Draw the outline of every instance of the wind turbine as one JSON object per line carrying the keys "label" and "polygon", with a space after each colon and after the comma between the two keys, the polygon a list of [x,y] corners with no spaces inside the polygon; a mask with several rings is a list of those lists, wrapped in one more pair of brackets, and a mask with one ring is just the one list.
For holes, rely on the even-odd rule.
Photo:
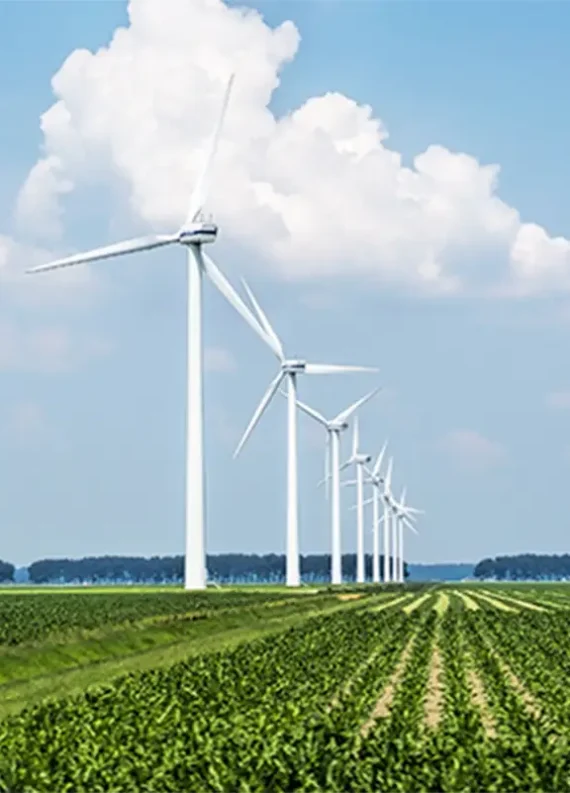
{"label": "wind turbine", "polygon": [[[387,440],[383,446],[379,454],[371,471],[365,466],[365,470],[369,477],[367,481],[373,485],[373,494],[372,498],[373,510],[373,569],[372,574],[374,583],[379,583],[380,579],[379,560],[379,525],[382,521],[386,524],[386,513],[382,519],[379,516],[379,506],[380,486],[384,481],[380,475],[380,471],[387,445]],[[387,552],[386,541],[386,528],[384,528],[384,558],[386,559]],[[383,566],[386,568],[386,561]]]}
{"label": "wind turbine", "polygon": [[[374,466],[371,471],[365,464],[364,470],[368,477],[365,482],[373,485],[373,493],[372,497],[362,502],[364,507],[372,502],[373,508],[372,526],[373,544],[373,554],[372,575],[373,583],[380,583],[379,556],[379,527],[380,523],[384,522],[384,581],[386,581],[387,559],[388,550],[387,541],[387,527],[389,522],[389,518],[386,513],[387,509],[385,504],[384,515],[381,519],[379,516],[379,497],[383,495],[382,487],[384,483],[384,479],[380,476],[380,471],[387,444],[386,440],[375,462]],[[358,485],[357,480],[346,480],[341,484],[346,485]],[[358,502],[357,504],[350,509],[358,508]]]}
{"label": "wind turbine", "polygon": [[287,380],[288,420],[287,508],[286,554],[286,586],[300,586],[298,524],[298,482],[297,459],[297,376],[301,374],[316,375],[363,372],[378,372],[376,368],[357,366],[318,364],[310,363],[303,360],[287,358],[280,340],[247,283],[243,281],[244,287],[258,318],[267,344],[278,359],[280,368],[268,387],[256,409],[234,453],[234,459],[238,455],[272,399],[280,388],[283,381]]}
{"label": "wind turbine", "polygon": [[[357,523],[357,570],[356,577],[357,583],[365,583],[364,533],[363,518],[363,495],[364,473],[364,466],[371,461],[371,455],[359,452],[359,430],[358,417],[356,416],[354,421],[353,430],[353,437],[352,452],[350,457],[340,468],[341,471],[354,464],[356,471],[356,501]],[[345,484],[349,484],[352,482],[346,482]]]}
{"label": "wind turbine", "polygon": [[397,562],[397,582],[404,583],[404,538],[403,531],[404,525],[417,535],[418,533],[412,522],[415,518],[415,514],[423,514],[423,511],[405,505],[406,489],[404,486],[399,502],[394,501],[394,520],[397,526],[398,534],[398,548],[399,550]]}
{"label": "wind turbine", "polygon": [[380,387],[370,392],[339,413],[332,419],[328,420],[320,413],[297,399],[297,406],[304,412],[325,427],[327,434],[327,442],[325,448],[325,484],[331,477],[331,584],[342,584],[341,555],[340,497],[339,462],[340,434],[349,427],[348,420],[358,409],[380,390]]}
{"label": "wind turbine", "polygon": [[206,199],[213,160],[216,153],[234,79],[233,73],[228,80],[219,117],[208,147],[202,168],[190,199],[187,217],[180,229],[172,233],[146,236],[110,245],[68,257],[30,269],[27,273],[35,273],[107,259],[175,244],[185,246],[187,253],[187,335],[186,514],[185,589],[203,589],[206,585],[205,543],[205,479],[203,445],[204,424],[203,417],[203,354],[202,331],[202,282],[204,274],[267,344],[272,344],[253,315],[210,257],[203,250],[203,246],[215,242],[219,228],[214,222],[206,222],[202,212]]}

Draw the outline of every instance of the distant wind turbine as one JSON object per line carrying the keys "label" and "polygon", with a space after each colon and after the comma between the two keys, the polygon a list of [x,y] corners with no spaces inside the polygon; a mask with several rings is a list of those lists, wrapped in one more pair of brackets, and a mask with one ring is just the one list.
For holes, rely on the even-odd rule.
{"label": "distant wind turbine", "polygon": [[[363,501],[363,507],[371,503],[373,507],[372,526],[373,548],[372,579],[374,583],[380,583],[379,550],[379,525],[384,522],[384,568],[385,572],[388,566],[386,561],[388,552],[387,537],[387,528],[389,524],[389,515],[387,518],[387,506],[385,505],[383,518],[379,518],[379,499],[383,494],[383,489],[384,480],[380,475],[380,471],[387,444],[387,440],[383,446],[371,471],[365,464],[364,470],[368,478],[364,481],[373,485],[373,493],[372,497]],[[344,480],[342,485],[358,485],[357,480]],[[350,509],[358,508],[358,503]],[[386,573],[383,578],[386,582]]]}
{"label": "distant wind turbine", "polygon": [[[359,452],[359,430],[358,417],[355,417],[353,428],[353,437],[352,452],[350,457],[340,468],[341,472],[351,465],[355,465],[356,475],[356,501],[357,525],[357,568],[356,577],[357,583],[365,583],[364,533],[363,516],[363,502],[364,466],[371,461],[371,455]],[[342,484],[347,484],[350,482],[345,482]]]}
{"label": "distant wind turbine", "polygon": [[314,375],[323,375],[343,373],[378,372],[376,368],[357,366],[319,364],[309,363],[303,360],[287,358],[280,340],[248,285],[243,281],[244,286],[263,330],[265,341],[279,361],[280,368],[267,389],[256,409],[234,453],[234,459],[238,455],[272,399],[279,389],[283,381],[287,380],[288,420],[287,508],[286,559],[286,586],[300,586],[298,524],[298,483],[297,460],[297,376],[301,374]]}
{"label": "distant wind turbine", "polygon": [[71,256],[30,269],[30,274],[112,258],[176,244],[184,246],[187,251],[187,387],[186,458],[186,508],[185,589],[203,589],[206,585],[205,541],[205,479],[203,445],[204,426],[203,413],[202,282],[204,274],[266,343],[270,341],[251,312],[209,256],[203,250],[203,246],[216,241],[218,226],[214,223],[205,221],[202,211],[206,200],[213,161],[217,148],[234,78],[233,73],[227,84],[220,115],[209,144],[203,166],[191,196],[186,219],[180,229],[170,234],[151,235],[114,244]]}
{"label": "distant wind turbine", "polygon": [[327,442],[325,448],[325,477],[323,481],[328,485],[329,477],[331,481],[331,581],[332,585],[342,583],[341,556],[340,496],[339,464],[340,434],[349,427],[348,420],[355,412],[378,392],[381,388],[376,388],[339,413],[332,419],[328,420],[320,413],[297,399],[297,406],[304,412],[325,427],[327,434]]}
{"label": "distant wind turbine", "polygon": [[415,514],[423,514],[423,511],[405,505],[406,489],[404,486],[399,502],[394,500],[394,515],[393,519],[397,527],[398,537],[398,552],[396,569],[397,575],[395,580],[400,583],[404,583],[404,537],[403,530],[404,526],[408,528],[417,535],[418,533],[412,522],[415,518]]}
{"label": "distant wind turbine", "polygon": [[[381,519],[379,515],[379,499],[380,493],[379,488],[383,480],[380,474],[381,467],[387,445],[387,440],[383,446],[375,462],[373,469],[370,472],[365,465],[365,471],[370,475],[368,480],[373,486],[373,494],[372,498],[373,510],[373,564],[372,577],[374,583],[379,583],[380,579],[379,558],[379,526],[381,522],[386,520],[386,515]],[[386,545],[386,527],[384,530],[384,556],[386,557],[387,550]]]}

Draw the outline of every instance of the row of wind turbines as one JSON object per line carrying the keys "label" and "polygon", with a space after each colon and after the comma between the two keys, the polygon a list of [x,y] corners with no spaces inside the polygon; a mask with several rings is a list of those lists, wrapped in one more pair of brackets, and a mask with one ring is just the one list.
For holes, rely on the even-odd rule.
{"label": "row of wind turbines", "polygon": [[[327,433],[326,464],[326,486],[331,479],[331,583],[341,584],[340,471],[354,464],[357,478],[341,484],[357,484],[357,583],[365,581],[363,508],[366,503],[372,503],[374,548],[373,581],[379,581],[379,525],[384,522],[384,562],[383,579],[403,582],[403,527],[416,531],[412,522],[420,511],[405,505],[405,491],[398,502],[391,491],[392,459],[384,476],[380,472],[386,445],[370,469],[371,456],[360,452],[356,411],[380,389],[370,392],[328,422],[320,413],[297,399],[297,382],[299,375],[323,375],[379,371],[370,367],[321,364],[288,358],[280,340],[248,285],[243,281],[249,307],[203,248],[217,239],[218,226],[203,215],[215,155],[234,80],[233,74],[228,81],[219,117],[208,146],[201,171],[191,196],[186,219],[179,229],[167,234],[156,234],[129,240],[77,254],[32,268],[27,273],[36,273],[108,259],[176,244],[185,246],[187,266],[187,359],[186,454],[186,539],[184,584],[186,589],[204,589],[207,583],[205,505],[202,293],[204,276],[210,281],[276,356],[279,368],[256,409],[234,454],[238,455],[274,396],[280,391],[287,397],[288,438],[286,544],[286,582],[288,586],[300,586],[298,510],[297,433],[297,408],[301,409],[326,427]],[[354,419],[352,455],[340,466],[340,434],[347,429],[352,415]],[[364,502],[363,489],[365,481],[373,486],[373,497]],[[384,515],[379,517],[380,500],[384,507]],[[394,564],[389,564],[390,546]]]}

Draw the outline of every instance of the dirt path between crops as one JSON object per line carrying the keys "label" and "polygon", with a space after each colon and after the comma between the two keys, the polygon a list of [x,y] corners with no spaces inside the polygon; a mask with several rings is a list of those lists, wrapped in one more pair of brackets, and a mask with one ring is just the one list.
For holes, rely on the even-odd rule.
{"label": "dirt path between crops", "polygon": [[495,738],[497,733],[496,726],[496,720],[489,706],[483,681],[474,669],[471,668],[467,670],[467,677],[471,693],[472,701],[479,711],[481,719],[487,738]]}
{"label": "dirt path between crops", "polygon": [[470,591],[470,595],[476,598],[478,598],[488,603],[498,609],[503,611],[515,613],[519,611],[519,609],[500,600],[495,599],[495,598],[479,592]]}
{"label": "dirt path between crops", "polygon": [[433,648],[430,664],[427,693],[425,703],[425,724],[430,729],[437,729],[441,720],[443,713],[443,685],[442,681],[443,667],[443,658],[436,643]]}
{"label": "dirt path between crops", "polygon": [[444,592],[440,592],[437,599],[432,607],[437,613],[439,617],[443,616],[449,607],[450,603],[449,595]]}
{"label": "dirt path between crops", "polygon": [[403,611],[407,614],[410,614],[427,600],[432,597],[433,592],[425,593],[414,600],[409,604],[403,607]]}
{"label": "dirt path between crops", "polygon": [[504,660],[495,652],[495,656],[500,666],[502,671],[512,688],[516,691],[520,698],[527,713],[536,718],[541,717],[541,710],[535,698],[516,675]]}
{"label": "dirt path between crops", "polygon": [[416,638],[414,634],[410,639],[404,649],[396,667],[393,672],[390,679],[366,722],[361,726],[360,733],[362,737],[366,737],[378,719],[388,717],[391,712],[391,708],[396,691],[404,674]]}
{"label": "dirt path between crops", "polygon": [[541,717],[541,709],[536,699],[514,672],[509,665],[494,648],[488,639],[484,637],[483,641],[490,655],[494,657],[508,682],[520,698],[527,713],[535,718]]}
{"label": "dirt path between crops", "polygon": [[479,604],[471,597],[464,593],[457,590],[453,590],[453,594],[457,595],[463,603],[468,610],[474,611],[478,611],[480,608]]}
{"label": "dirt path between crops", "polygon": [[412,594],[405,594],[407,595],[400,596],[387,602],[383,603],[379,605],[370,607],[369,611],[377,612],[398,604],[410,598]]}
{"label": "dirt path between crops", "polygon": [[326,709],[327,713],[340,705],[342,699],[348,696],[354,683],[360,678],[363,673],[376,659],[383,647],[379,646],[360,664],[352,676],[349,677],[332,698]]}
{"label": "dirt path between crops", "polygon": [[501,593],[494,593],[494,597],[505,601],[509,604],[516,605],[526,609],[539,611],[543,612],[547,612],[547,609],[544,607],[531,602],[520,599]]}

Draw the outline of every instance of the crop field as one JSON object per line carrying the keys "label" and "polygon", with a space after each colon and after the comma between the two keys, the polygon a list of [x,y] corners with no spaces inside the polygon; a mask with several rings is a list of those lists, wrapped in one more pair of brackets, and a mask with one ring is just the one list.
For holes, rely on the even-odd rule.
{"label": "crop field", "polygon": [[0,790],[13,791],[320,791],[570,791],[570,700],[567,681],[570,670],[570,588],[563,585],[459,585],[356,589],[341,593],[313,589],[302,596],[281,590],[210,592],[198,595],[170,591],[88,593],[0,593],[2,644],[0,648]]}

